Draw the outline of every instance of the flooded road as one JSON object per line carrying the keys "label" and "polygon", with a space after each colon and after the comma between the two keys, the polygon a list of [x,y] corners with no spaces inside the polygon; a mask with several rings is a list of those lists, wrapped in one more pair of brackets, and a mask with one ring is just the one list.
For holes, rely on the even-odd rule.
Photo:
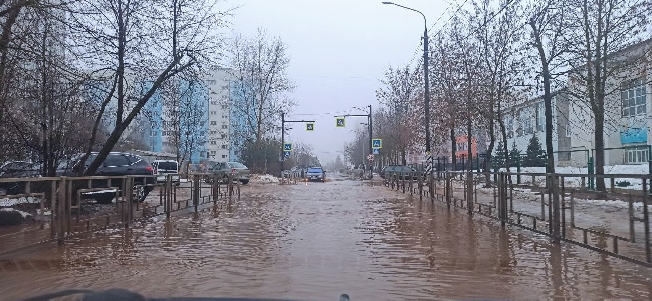
{"label": "flooded road", "polygon": [[108,289],[118,287],[137,291],[148,296],[249,297],[284,298],[311,300],[336,300],[341,293],[348,293],[353,300],[386,300],[455,298],[564,299],[593,299],[614,298],[649,299],[652,294],[652,270],[566,244],[555,246],[548,243],[548,238],[509,227],[504,230],[494,222],[480,217],[470,218],[464,211],[447,210],[445,206],[394,192],[384,187],[372,187],[357,181],[336,179],[327,183],[307,183],[296,185],[256,184],[243,188],[242,198],[193,214],[172,217],[169,221],[159,217],[127,229],[105,231],[89,238],[72,239],[63,247],[47,246],[0,261],[0,299],[11,300],[66,288]]}

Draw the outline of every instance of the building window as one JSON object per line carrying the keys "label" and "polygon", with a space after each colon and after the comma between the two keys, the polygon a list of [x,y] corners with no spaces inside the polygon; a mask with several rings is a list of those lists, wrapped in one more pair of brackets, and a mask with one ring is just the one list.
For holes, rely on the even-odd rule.
{"label": "building window", "polygon": [[545,113],[545,106],[543,102],[539,102],[541,103],[536,104],[536,123],[537,131],[542,132],[546,131],[545,130],[545,123],[546,118]]}
{"label": "building window", "polygon": [[226,139],[228,136],[225,134],[221,134],[221,138],[224,139]]}
{"label": "building window", "polygon": [[224,90],[228,90],[229,89],[229,85],[224,85],[220,87],[222,88],[220,89]]}
{"label": "building window", "polygon": [[570,138],[572,133],[571,131],[571,127],[570,125],[566,125],[565,128],[565,136],[566,138]]}
{"label": "building window", "polygon": [[216,145],[217,143],[217,141],[215,140],[211,140],[210,143],[212,145]]}
{"label": "building window", "polygon": [[534,116],[533,111],[534,107],[525,107],[527,108],[523,108],[520,112],[520,131],[518,132],[518,136],[531,135],[534,131],[534,120],[533,122]]}
{"label": "building window", "polygon": [[211,151],[211,155],[216,155],[216,151]]}
{"label": "building window", "polygon": [[225,104],[221,105],[221,108],[224,110],[228,109],[228,105],[223,105]]}
{"label": "building window", "polygon": [[221,147],[223,148],[221,149],[226,149],[229,147],[225,144],[224,143]]}
{"label": "building window", "polygon": [[629,117],[644,114],[647,112],[646,107],[646,89],[645,84],[642,79],[638,79],[630,82],[629,84],[625,85],[621,91],[622,109],[622,117]]}
{"label": "building window", "polygon": [[222,129],[226,129],[229,127],[226,125],[222,125]]}
{"label": "building window", "polygon": [[227,155],[222,155],[222,159],[226,159],[227,157]]}
{"label": "building window", "polygon": [[210,111],[210,115],[216,115],[217,113],[217,111]]}
{"label": "building window", "polygon": [[151,131],[150,136],[154,137],[157,136],[157,131]]}
{"label": "building window", "polygon": [[214,100],[213,100],[209,102],[211,103],[209,104],[214,105],[218,105],[218,101]]}
{"label": "building window", "polygon": [[649,155],[648,148],[647,146],[642,146],[644,147],[641,147],[626,149],[624,153],[624,160],[623,160],[625,164],[637,164],[644,163],[648,162]]}
{"label": "building window", "polygon": [[506,115],[504,121],[505,126],[505,130],[507,137],[508,138],[513,138],[513,121],[514,119],[512,115]]}
{"label": "building window", "polygon": [[228,119],[228,115],[222,115],[222,118],[227,119]]}
{"label": "building window", "polygon": [[212,121],[211,120],[210,125],[217,125],[217,121]]}

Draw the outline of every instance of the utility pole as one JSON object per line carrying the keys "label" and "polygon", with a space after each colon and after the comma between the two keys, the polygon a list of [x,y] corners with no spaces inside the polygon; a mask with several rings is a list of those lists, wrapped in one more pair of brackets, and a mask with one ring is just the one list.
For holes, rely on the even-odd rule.
{"label": "utility pole", "polygon": [[[368,105],[369,110],[369,114],[351,114],[340,116],[334,116],[337,117],[367,117],[368,119],[368,124],[367,122],[369,134],[368,142],[369,144],[369,154],[372,154],[373,147],[372,142],[373,138],[372,137],[373,132],[372,119],[372,109],[371,105]],[[369,164],[370,175],[373,177],[373,164]],[[364,160],[367,158],[363,158],[363,163],[364,165]],[[364,151],[364,146],[363,148],[363,153]]]}
{"label": "utility pole", "polygon": [[281,141],[281,154],[280,161],[281,173],[281,177],[283,177],[284,166],[285,156],[285,152],[284,148],[285,142],[284,144],[284,139],[285,125],[284,127],[285,121],[285,114],[283,111],[281,114],[282,119],[282,123],[281,130],[282,128]]}
{"label": "utility pole", "polygon": [[429,68],[429,57],[428,53],[429,45],[428,32],[426,16],[421,12],[415,9],[411,8],[388,1],[384,1],[381,3],[388,5],[392,5],[396,6],[419,13],[423,17],[424,21],[424,52],[423,56],[424,60],[423,67],[424,65],[424,85],[425,89],[424,94],[424,108],[425,114],[424,118],[426,142],[425,149],[426,155],[429,159],[431,165],[432,164],[432,160],[430,152],[431,151],[430,146],[431,133],[430,132],[430,101],[429,80],[429,76],[428,72]]}
{"label": "utility pole", "polygon": [[[373,132],[372,121],[372,109],[371,105],[368,106],[369,110],[368,124],[369,130],[369,153],[373,155],[373,147],[372,136]],[[373,178],[373,161],[371,161],[369,165],[370,167],[370,176],[372,180]]]}

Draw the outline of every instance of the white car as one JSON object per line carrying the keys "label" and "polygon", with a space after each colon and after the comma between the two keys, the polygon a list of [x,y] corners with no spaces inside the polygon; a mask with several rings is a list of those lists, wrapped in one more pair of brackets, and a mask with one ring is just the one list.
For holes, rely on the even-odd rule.
{"label": "white car", "polygon": [[154,160],[151,164],[154,169],[154,174],[157,175],[157,182],[161,183],[166,181],[168,175],[172,175],[172,182],[178,185],[180,182],[179,169],[179,165],[177,161],[173,160]]}

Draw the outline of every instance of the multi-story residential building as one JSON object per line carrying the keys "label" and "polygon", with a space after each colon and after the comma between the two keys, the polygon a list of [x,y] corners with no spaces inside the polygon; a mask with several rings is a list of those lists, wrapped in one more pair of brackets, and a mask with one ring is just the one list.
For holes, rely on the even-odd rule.
{"label": "multi-story residential building", "polygon": [[191,163],[199,163],[205,161],[228,161],[229,157],[230,99],[229,87],[230,79],[229,69],[217,68],[200,80],[189,81],[181,79],[173,80],[157,92],[148,103],[142,117],[148,119],[151,129],[147,138],[151,151],[160,152],[188,152],[184,157],[188,158]]}

